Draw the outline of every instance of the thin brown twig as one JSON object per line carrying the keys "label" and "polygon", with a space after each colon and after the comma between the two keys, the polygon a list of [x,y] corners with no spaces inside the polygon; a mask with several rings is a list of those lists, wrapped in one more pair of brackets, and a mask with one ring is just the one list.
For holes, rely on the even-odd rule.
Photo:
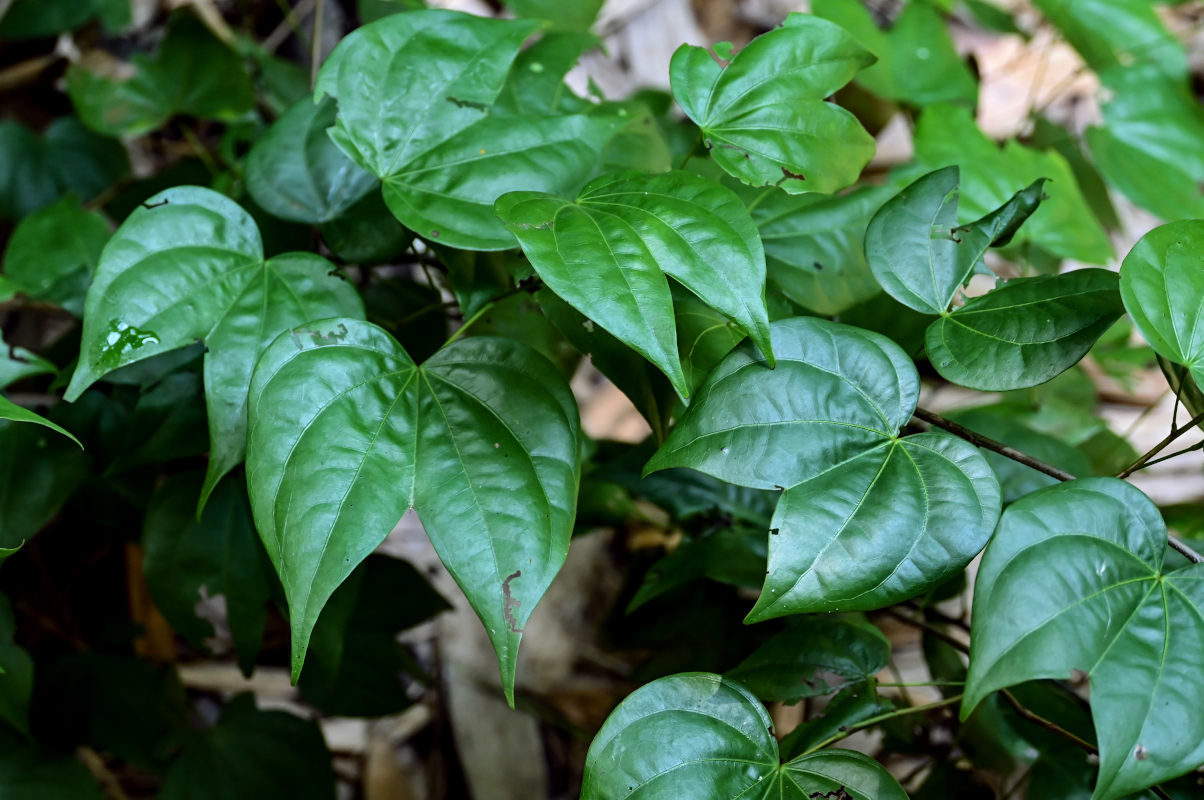
{"label": "thin brown twig", "polygon": [[963,653],[969,654],[970,648],[967,644],[923,620],[900,613],[891,608],[884,609],[884,613],[904,623],[921,629],[927,632]]}
{"label": "thin brown twig", "polygon": [[[1076,476],[1039,460],[1022,452],[975,432],[925,409],[917,408],[913,414],[916,418],[954,434],[978,446],[992,451],[1063,481],[1075,480]],[[1124,478],[1133,472],[1147,465],[1151,458],[1184,433],[1204,420],[1204,413],[1195,417],[1181,428],[1172,432],[1166,439],[1119,474],[1117,478]],[[1168,535],[1168,545],[1193,563],[1204,563],[1204,557],[1176,537]]]}

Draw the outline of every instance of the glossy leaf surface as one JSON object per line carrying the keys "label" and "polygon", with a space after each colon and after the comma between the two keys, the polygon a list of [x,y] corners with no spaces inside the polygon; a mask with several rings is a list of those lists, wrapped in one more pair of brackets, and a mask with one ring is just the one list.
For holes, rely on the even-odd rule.
{"label": "glossy leaf surface", "polygon": [[276,340],[259,361],[251,386],[248,479],[257,528],[284,586],[292,617],[293,675],[299,674],[311,632],[322,608],[339,583],[382,541],[408,508],[416,508],[438,553],[482,619],[497,652],[506,691],[512,693],[516,653],[524,624],[564,560],[573,521],[580,467],[580,432],[577,408],[562,377],[547,360],[514,341],[481,337],[465,338],[441,349],[420,368],[382,328],[351,319],[335,319],[296,328]]}
{"label": "glossy leaf surface", "polygon": [[688,797],[728,800],[771,797],[792,800],[836,795],[854,800],[906,800],[906,794],[886,770],[867,756],[847,750],[822,750],[781,764],[771,719],[759,701],[739,684],[709,673],[685,673],[660,679],[640,688],[619,705],[593,740],[586,761],[582,800],[665,800]]}
{"label": "glossy leaf surface", "polygon": [[947,167],[923,176],[886,203],[873,215],[865,234],[866,257],[875,278],[889,294],[912,309],[929,314],[943,314],[972,273],[988,248],[995,244],[1006,244],[1042,200],[1042,181],[1038,181],[1013,197],[1003,205],[973,223],[959,225],[960,172],[957,167]]}
{"label": "glossy leaf surface", "polygon": [[286,254],[264,261],[260,232],[249,214],[224,196],[200,187],[180,187],[157,194],[127,218],[105,248],[88,294],[80,361],[65,396],[74,401],[93,382],[115,369],[201,340],[205,342],[205,389],[212,447],[205,494],[244,456],[246,432],[246,393],[255,361],[276,335],[294,325],[330,315],[361,316],[362,303],[352,287],[332,274],[333,265],[321,257],[305,253]]}
{"label": "glossy leaf surface", "polygon": [[1124,304],[1139,332],[1160,356],[1189,368],[1198,383],[1204,381],[1204,275],[1204,221],[1185,220],[1157,227],[1142,237],[1126,257],[1121,268],[1120,288]]}
{"label": "glossy leaf surface", "polygon": [[772,370],[745,344],[718,365],[661,448],[648,463],[646,473],[669,467],[689,467],[742,486],[784,490],[770,526],[769,575],[749,622],[806,611],[874,609],[911,597],[960,570],[982,548],[999,514],[999,486],[988,465],[971,445],[945,435],[921,434],[900,439],[896,435],[913,413],[920,385],[913,364],[896,345],[883,337],[849,326],[811,318],[795,318],[771,324],[779,364]]}
{"label": "glossy leaf surface", "polygon": [[1036,181],[1046,179],[1042,189],[1047,196],[1014,238],[1017,246],[1030,241],[1056,256],[1096,264],[1106,264],[1114,255],[1106,233],[1095,218],[1076,181],[1071,167],[1058,152],[1033,150],[1011,139],[1000,146],[978,128],[969,109],[944,103],[925,108],[916,124],[915,137],[916,169],[925,171],[953,165],[961,167],[961,190],[959,222],[967,223],[984,216]]}
{"label": "glossy leaf surface", "polygon": [[497,213],[518,239],[539,276],[559,296],[655,364],[670,378],[681,397],[689,397],[690,388],[681,367],[668,275],[676,279],[709,304],[740,324],[772,361],[764,294],[765,274],[764,253],[754,225],[737,196],[720,185],[690,173],[678,171],[652,176],[626,172],[599,178],[585,188],[574,202],[543,194],[511,193],[498,199]]}
{"label": "glossy leaf surface", "polygon": [[775,185],[793,193],[813,192],[830,193],[853,183],[874,153],[874,141],[850,112],[824,100],[875,59],[838,25],[810,15],[793,13],[778,27],[758,37],[726,63],[717,62],[705,48],[685,44],[675,52],[669,70],[674,97],[687,115],[700,127],[713,159],[728,173],[753,186]]}
{"label": "glossy leaf surface", "polygon": [[31,423],[43,426],[59,433],[73,441],[82,448],[83,446],[75,436],[60,426],[40,415],[13,402],[0,394],[0,420],[8,420],[20,423]]}
{"label": "glossy leaf surface", "polygon": [[[454,247],[484,250],[507,249],[514,240],[493,214],[493,200],[508,190],[525,190],[567,194],[579,188],[592,171],[605,144],[620,123],[601,115],[528,115],[501,117],[486,113],[501,92],[520,46],[539,26],[531,20],[499,20],[442,10],[428,10],[388,16],[353,32],[342,41],[322,67],[315,93],[337,98],[340,112],[330,137],[359,165],[382,180],[385,202],[402,223],[424,237]],[[404,50],[406,59],[393,57]]]}
{"label": "glossy leaf surface", "polygon": [[1080,361],[1123,312],[1116,273],[1101,269],[1083,269],[1056,276],[1016,279],[1002,283],[999,287],[940,317],[926,332],[926,350],[933,365],[942,376],[953,383],[985,391],[1003,391],[1033,386],[1048,381]]}
{"label": "glossy leaf surface", "polygon": [[307,96],[291,107],[258,139],[248,154],[245,168],[248,191],[259,206],[275,216],[295,222],[316,224],[330,221],[349,209],[365,195],[377,187],[377,178],[352,162],[335,144],[325,132],[335,124],[336,106],[333,100],[326,98],[316,104]]}
{"label": "glossy leaf surface", "polygon": [[816,616],[801,618],[753,652],[735,668],[727,672],[725,677],[739,682],[764,701],[796,702],[804,698],[836,692],[842,685],[830,686],[824,680],[824,673],[834,673],[849,682],[864,682],[884,668],[890,656],[890,643],[880,631],[868,623],[846,619]]}
{"label": "glossy leaf surface", "polygon": [[1091,707],[1100,749],[1100,769],[1093,799],[1117,799],[1192,769],[1204,761],[1204,723],[1195,711],[1204,703],[1204,685],[1195,655],[1204,644],[1204,565],[1194,565],[1165,573],[1166,528],[1154,504],[1136,488],[1112,478],[1090,478],[1041,489],[1009,507],[982,561],[975,590],[970,669],[962,713],[963,719],[990,692],[1035,678],[1066,679],[1075,668],[1087,672],[1091,683]]}

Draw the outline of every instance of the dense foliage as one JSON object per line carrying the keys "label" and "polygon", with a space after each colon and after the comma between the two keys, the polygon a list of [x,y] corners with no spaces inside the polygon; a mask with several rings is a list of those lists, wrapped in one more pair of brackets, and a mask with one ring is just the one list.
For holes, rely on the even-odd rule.
{"label": "dense foliage", "polygon": [[[911,0],[889,24],[856,0],[819,0],[743,45],[680,46],[670,64],[671,91],[618,99],[572,92],[564,76],[599,40],[588,32],[601,3],[513,2],[499,19],[376,0],[311,77],[214,13],[175,12],[156,46],[117,68],[72,62],[60,82],[72,110],[34,129],[13,118],[0,122],[0,217],[13,224],[3,257],[0,468],[0,797],[334,797],[334,771],[315,723],[239,696],[222,703],[186,694],[137,609],[142,583],[185,652],[203,656],[224,635],[243,673],[286,662],[306,701],[325,713],[373,717],[406,707],[410,685],[432,679],[395,637],[447,606],[410,564],[374,552],[411,508],[489,636],[512,707],[522,631],[564,563],[573,534],[655,520],[683,538],[653,563],[633,563],[615,616],[629,646],[655,653],[628,676],[641,683],[593,737],[579,785],[581,798],[813,798],[1026,797],[1202,797],[1192,772],[1204,762],[1204,567],[1150,499],[1126,480],[1201,421],[1176,422],[1159,448],[1140,456],[1094,414],[1095,391],[1080,361],[1123,380],[1156,360],[1190,417],[1204,402],[1204,122],[1184,49],[1147,0],[1038,0],[1034,4],[1101,82],[1102,118],[1080,138],[1042,117],[1001,145],[976,127],[977,78],[948,35],[948,14],[1007,33],[1015,21],[985,0]],[[0,10],[0,37],[21,43],[78,30],[121,42],[130,6],[117,0],[16,0]],[[569,381],[587,356],[634,404],[653,432],[642,445],[588,440]],[[936,701],[919,705],[879,680],[892,648],[875,623],[891,618],[919,628]],[[881,120],[898,111],[914,124],[914,156],[887,172],[869,168]],[[1160,217],[1115,270],[1113,195]],[[190,154],[134,180],[122,141],[182,145]],[[920,405],[925,386],[998,393],[943,417]],[[801,723],[779,731],[765,704],[802,704]],[[862,728],[880,732],[872,757],[840,745]],[[972,625],[941,603],[973,591]],[[884,767],[906,753],[924,755],[922,774]],[[218,631],[203,601],[224,598]]]}

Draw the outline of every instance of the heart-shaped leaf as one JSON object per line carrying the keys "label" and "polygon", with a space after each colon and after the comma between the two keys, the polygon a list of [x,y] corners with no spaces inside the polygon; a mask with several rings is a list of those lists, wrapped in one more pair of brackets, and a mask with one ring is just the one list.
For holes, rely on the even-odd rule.
{"label": "heart-shaped leaf", "polygon": [[1036,678],[1067,679],[1075,668],[1087,672],[1091,685],[1090,699],[1100,750],[1099,776],[1092,797],[1096,800],[1119,798],[1188,771],[1204,762],[1204,720],[1197,711],[1204,705],[1204,682],[1199,667],[1199,654],[1204,647],[1204,565],[1196,564],[1168,573],[1162,569],[1168,532],[1154,504],[1135,487],[1112,478],[1088,478],[1042,489],[1019,500],[1007,509],[981,563],[975,590],[970,667],[962,713],[963,720],[990,692]]}
{"label": "heart-shaped leaf", "polygon": [[769,640],[725,676],[742,684],[764,701],[796,702],[804,698],[833,693],[843,687],[826,685],[822,673],[834,673],[852,682],[864,682],[883,669],[890,657],[890,643],[878,629],[867,623],[851,619],[818,616],[803,617]]}
{"label": "heart-shaped leaf", "polygon": [[270,214],[289,221],[313,224],[330,222],[379,185],[377,179],[350,160],[326,134],[334,124],[337,110],[333,100],[325,98],[315,104],[308,96],[295,104],[270,126],[248,153],[245,170],[247,190],[257,204]]}
{"label": "heart-shaped leaf", "polygon": [[564,560],[573,521],[580,470],[580,429],[576,404],[563,378],[545,358],[513,340],[473,337],[445,346],[420,368],[382,328],[352,319],[333,319],[296,328],[277,338],[260,359],[251,384],[247,476],[258,531],[283,583],[291,612],[294,678],[300,671],[312,628],[331,593],[386,536],[408,508],[416,508],[439,555],[483,621],[496,650],[507,696],[512,698],[515,663],[523,626]]}
{"label": "heart-shaped leaf", "polygon": [[829,797],[856,800],[906,800],[906,794],[885,769],[865,755],[847,750],[821,750],[782,764],[771,718],[758,700],[738,683],[709,673],[685,673],[655,680],[628,696],[609,717],[588,749],[581,800],[677,800],[681,798],[706,798],[713,800],[774,797],[789,800]]}
{"label": "heart-shaped leaf", "polygon": [[644,471],[686,466],[742,486],[784,489],[770,526],[769,571],[759,600],[747,619],[751,622],[794,613],[878,608],[913,596],[960,571],[984,545],[999,515],[999,484],[985,459],[967,442],[942,434],[920,434],[900,439],[897,434],[915,409],[920,384],[913,364],[899,347],[881,335],[815,318],[794,318],[770,324],[778,365],[773,370],[745,343],[717,365],[691,405]]}
{"label": "heart-shaped leaf", "polygon": [[[26,217],[14,230],[4,254],[4,275],[15,284],[13,290],[22,292],[31,298],[57,303],[77,316],[82,315],[87,287],[104,246],[111,234],[108,224],[100,213],[83,209],[77,196],[70,193],[57,202]],[[9,293],[0,290],[0,298]]]}
{"label": "heart-shaped leaf", "polygon": [[115,369],[201,340],[205,342],[205,390],[211,441],[210,464],[202,498],[211,491],[219,479],[242,459],[245,451],[247,387],[257,358],[279,333],[308,320],[336,315],[363,316],[362,304],[354,288],[333,274],[333,264],[309,252],[286,254],[264,261],[260,234],[250,214],[221,194],[198,187],[179,187],[156,194],[127,218],[105,248],[88,293],[79,363],[65,395],[74,402],[90,384]]}
{"label": "heart-shaped leaf", "polygon": [[513,246],[514,239],[493,214],[493,200],[508,190],[526,190],[565,194],[575,191],[590,176],[606,143],[623,122],[605,115],[491,115],[489,109],[502,90],[521,45],[540,25],[532,20],[500,20],[444,10],[425,10],[388,16],[354,31],[337,46],[319,73],[315,94],[336,97],[340,109],[330,137],[359,165],[382,180],[385,202],[403,224],[425,237],[453,247],[493,251]]}
{"label": "heart-shaped leaf", "polygon": [[860,70],[876,60],[838,25],[810,15],[792,12],[780,26],[756,38],[726,63],[719,62],[704,48],[685,44],[674,53],[669,70],[674,97],[685,112],[701,129],[712,158],[730,174],[753,186],[776,185],[791,193],[815,192],[830,193],[852,184],[873,155],[874,141],[850,112],[824,100],[843,86]]}
{"label": "heart-shaped leaf", "polygon": [[1010,198],[1007,203],[975,222],[964,225],[958,225],[960,171],[958,167],[946,167],[923,176],[883,205],[870,221],[865,238],[866,256],[875,278],[892,297],[911,308],[929,314],[944,314],[958,291],[967,281],[989,247],[1007,243],[1018,228],[1037,207],[1042,198],[1042,179]]}
{"label": "heart-shaped leaf", "polygon": [[1004,391],[1034,386],[1046,382],[1077,363],[1123,312],[1116,273],[1101,269],[1083,269],[1060,275],[1010,280],[935,321],[926,332],[926,350],[931,363],[944,378],[960,385],[985,391]]}
{"label": "heart-shaped leaf", "polygon": [[764,254],[755,226],[736,194],[718,184],[691,173],[676,171],[652,176],[628,172],[601,177],[584,188],[575,202],[544,194],[517,191],[498,198],[497,213],[519,241],[537,273],[554,292],[660,368],[683,398],[691,394],[678,352],[671,291],[666,275],[675,278],[709,304],[741,325],[773,363],[764,296],[765,275]]}
{"label": "heart-shaped leaf", "polygon": [[1156,353],[1171,361],[1188,367],[1197,382],[1204,382],[1204,304],[1204,220],[1183,220],[1155,228],[1140,239],[1123,261],[1120,280],[1120,289],[1124,304],[1138,330]]}

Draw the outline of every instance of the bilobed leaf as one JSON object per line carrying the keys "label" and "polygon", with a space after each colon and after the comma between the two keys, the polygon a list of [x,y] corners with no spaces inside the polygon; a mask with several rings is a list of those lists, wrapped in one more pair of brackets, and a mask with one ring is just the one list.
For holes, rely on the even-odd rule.
{"label": "bilobed leaf", "polygon": [[0,420],[9,420],[20,423],[31,423],[43,426],[59,433],[75,442],[82,450],[83,446],[75,436],[60,426],[40,415],[13,402],[0,394]]}
{"label": "bilobed leaf", "polygon": [[1204,220],[1183,220],[1158,227],[1143,236],[1125,258],[1121,268],[1120,289],[1124,304],[1138,330],[1158,355],[1189,368],[1197,383],[1204,383],[1204,336],[1200,335],[1204,322],[1204,264],[1200,255],[1204,252]]}
{"label": "bilobed leaf", "polygon": [[742,684],[762,700],[793,703],[807,697],[833,693],[843,687],[827,685],[823,673],[834,673],[850,682],[864,682],[884,668],[890,656],[890,644],[884,635],[871,624],[850,619],[817,616],[800,618],[751,654],[724,676]]}
{"label": "bilobed leaf", "polygon": [[5,251],[3,264],[5,277],[16,283],[19,290],[31,298],[57,303],[77,316],[82,315],[85,294],[101,252],[110,235],[109,225],[98,212],[83,210],[77,195],[68,194],[59,201],[26,217],[15,228]]}
{"label": "bilobed leaf", "polygon": [[878,334],[815,318],[795,318],[771,323],[777,366],[772,370],[746,343],[718,365],[644,472],[685,466],[742,486],[784,490],[770,525],[769,574],[748,622],[794,613],[878,608],[911,597],[959,572],[986,542],[1000,511],[999,486],[987,463],[969,443],[941,434],[920,434],[899,439],[898,432],[914,411],[920,385],[913,364],[898,346]]}
{"label": "bilobed leaf", "polygon": [[586,761],[581,800],[666,800],[689,797],[729,800],[773,797],[788,800],[838,796],[859,800],[907,800],[903,790],[884,768],[868,757],[852,751],[835,749],[806,754],[782,765],[770,717],[760,702],[741,685],[715,674],[684,673],[652,681],[629,696],[612,713],[591,744]]}
{"label": "bilobed leaf", "polygon": [[865,236],[865,250],[870,269],[881,286],[898,301],[922,313],[943,314],[972,273],[989,247],[1007,242],[1041,202],[1043,181],[1039,180],[975,222],[959,226],[960,171],[955,165],[932,172],[920,178],[879,208],[869,223]]}
{"label": "bilobed leaf", "polygon": [[927,329],[926,350],[933,365],[942,376],[953,383],[984,391],[1003,391],[1033,386],[1051,379],[1080,361],[1123,312],[1116,273],[1101,269],[1083,269],[1056,276],[1020,278],[1002,283],[999,287],[942,316]]}
{"label": "bilobed leaf", "polygon": [[760,189],[752,201],[751,215],[759,230],[765,248],[769,286],[801,306],[820,315],[837,315],[877,294],[881,290],[868,265],[863,244],[867,226],[874,213],[893,193],[889,186],[859,188],[844,194],[832,196],[815,194],[791,195],[771,187]]}
{"label": "bilobed leaf", "polygon": [[159,797],[163,800],[204,800],[218,796],[226,800],[250,800],[270,796],[286,796],[300,800],[334,800],[336,793],[330,754],[317,724],[281,710],[257,710],[252,694],[240,694],[223,707],[221,716],[213,727],[188,739],[178,757],[167,771]]}
{"label": "bilobed leaf", "polygon": [[420,368],[382,328],[352,319],[332,319],[295,328],[277,339],[259,361],[251,385],[247,476],[257,527],[285,588],[292,624],[294,678],[300,671],[317,615],[336,588],[385,537],[408,508],[416,508],[439,555],[483,621],[498,654],[507,696],[512,696],[516,654],[523,626],[564,560],[571,532],[580,470],[580,431],[577,408],[563,378],[548,361],[523,345],[503,339],[470,336],[441,349]]}
{"label": "bilobed leaf", "polygon": [[488,110],[501,93],[520,47],[540,25],[532,20],[499,20],[443,10],[426,10],[388,16],[354,31],[338,45],[320,71],[315,93],[338,99],[339,115],[330,136],[356,163],[382,180],[385,202],[402,223],[424,237],[452,247],[483,250],[509,249],[515,241],[493,214],[493,200],[508,190],[571,193],[592,174],[604,145],[622,122],[603,115],[492,115]]}
{"label": "bilobed leaf", "polygon": [[813,13],[844,28],[879,60],[857,75],[856,82],[880,97],[920,107],[941,102],[963,103],[973,107],[977,100],[977,80],[958,53],[945,21],[940,12],[930,2],[910,2],[901,11],[888,31],[880,30],[868,8],[857,0],[822,0],[813,6]]}
{"label": "bilobed leaf", "polygon": [[676,171],[653,176],[622,172],[597,179],[584,188],[575,202],[544,194],[517,192],[502,196],[497,203],[498,215],[516,236],[537,273],[555,293],[660,368],[683,398],[691,394],[678,354],[671,290],[666,276],[681,282],[701,299],[741,325],[773,363],[764,298],[764,253],[754,225],[736,194],[718,184],[691,173]]}
{"label": "bilobed leaf", "polygon": [[674,97],[685,112],[701,129],[712,158],[730,174],[753,186],[776,185],[791,193],[817,192],[830,193],[853,183],[874,153],[874,141],[851,113],[824,99],[843,86],[861,69],[871,65],[875,58],[838,25],[810,15],[792,12],[780,26],[756,38],[726,64],[719,64],[706,49],[691,45],[680,46],[671,60],[670,75]]}
{"label": "bilobed leaf", "polygon": [[88,386],[112,370],[203,339],[205,343],[205,390],[211,441],[210,466],[203,495],[207,496],[221,477],[242,459],[245,447],[247,386],[256,360],[278,333],[309,320],[333,315],[362,316],[362,304],[353,287],[332,274],[333,264],[308,252],[287,254],[264,261],[260,234],[252,218],[233,201],[210,190],[197,187],[180,187],[159,193],[133,212],[115,233],[101,256],[86,304],[80,362],[65,395],[74,402]]}
{"label": "bilobed leaf", "polygon": [[331,140],[325,131],[334,125],[337,109],[333,100],[327,97],[316,103],[306,96],[294,105],[270,126],[256,142],[247,156],[245,177],[248,191],[257,204],[274,216],[295,222],[317,224],[331,221],[350,209],[355,203],[378,186],[376,178],[351,161]]}
{"label": "bilobed leaf", "polygon": [[270,566],[261,551],[244,488],[233,477],[221,482],[198,520],[195,505],[204,477],[198,473],[170,477],[152,496],[143,526],[142,541],[145,553],[143,568],[150,594],[175,631],[196,646],[204,647],[204,640],[214,635],[213,625],[195,612],[203,597],[223,596],[229,628],[243,673],[250,675],[258,655],[266,619],[265,604],[271,599]]}
{"label": "bilobed leaf", "polygon": [[1155,505],[1136,488],[1112,478],[1089,478],[1045,488],[1009,506],[984,556],[975,589],[970,668],[962,712],[963,719],[992,691],[1037,678],[1068,678],[1074,668],[1087,672],[1091,683],[1090,703],[1100,749],[1099,775],[1092,798],[1113,800],[1186,772],[1204,762],[1204,722],[1196,711],[1204,702],[1204,685],[1196,655],[1204,645],[1204,565],[1195,564],[1167,573],[1162,566],[1168,533]]}
{"label": "bilobed leaf", "polygon": [[81,120],[91,129],[107,136],[137,136],[158,128],[178,114],[228,121],[253,108],[255,97],[249,73],[235,51],[213,36],[199,19],[189,13],[179,13],[172,18],[165,37],[153,55],[136,55],[132,58],[133,74],[122,79],[92,72],[83,64],[73,63],[66,75],[67,91]]}
{"label": "bilobed leaf", "polygon": [[1111,244],[1084,197],[1066,160],[1058,152],[1034,150],[1011,139],[1000,147],[979,129],[970,110],[960,106],[937,104],[925,108],[915,126],[916,171],[958,165],[961,169],[961,200],[958,222],[967,223],[986,215],[1041,178],[1048,180],[1042,187],[1046,196],[1016,237],[1017,246],[1030,241],[1057,257],[1097,264],[1107,263],[1113,256]]}
{"label": "bilobed leaf", "polygon": [[1103,125],[1087,129],[1086,139],[1094,161],[1108,182],[1138,205],[1167,220],[1204,217],[1204,156],[1194,144],[1204,137],[1204,113],[1186,81],[1165,76],[1148,64],[1111,68],[1100,75],[1111,97],[1102,104]]}

